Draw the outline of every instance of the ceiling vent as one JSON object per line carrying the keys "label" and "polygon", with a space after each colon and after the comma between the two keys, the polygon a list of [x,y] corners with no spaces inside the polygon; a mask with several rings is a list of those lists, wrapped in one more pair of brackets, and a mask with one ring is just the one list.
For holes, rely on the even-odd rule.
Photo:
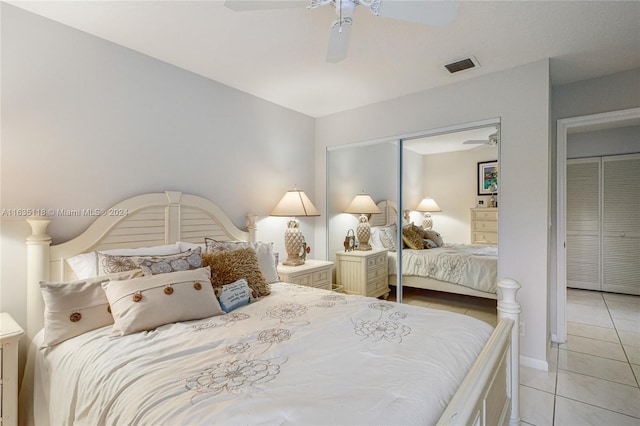
{"label": "ceiling vent", "polygon": [[476,58],[472,56],[468,58],[462,59],[449,64],[443,66],[451,73],[451,74],[470,69],[475,68],[480,66]]}

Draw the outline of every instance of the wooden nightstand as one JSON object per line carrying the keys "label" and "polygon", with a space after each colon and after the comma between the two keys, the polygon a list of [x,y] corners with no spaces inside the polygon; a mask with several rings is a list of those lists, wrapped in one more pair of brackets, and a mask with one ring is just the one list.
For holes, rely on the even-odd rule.
{"label": "wooden nightstand", "polygon": [[348,294],[356,294],[373,297],[383,296],[387,298],[390,291],[388,284],[388,255],[386,249],[374,249],[369,251],[360,251],[356,250],[348,252],[342,251],[336,253],[337,271],[337,284],[344,286],[344,292]]}
{"label": "wooden nightstand", "polygon": [[330,290],[332,289],[331,279],[332,275],[331,270],[334,262],[309,259],[303,265],[295,266],[287,266],[279,264],[277,269],[281,281],[286,282]]}
{"label": "wooden nightstand", "polygon": [[0,313],[0,394],[1,398],[0,405],[0,422],[1,426],[16,425],[18,421],[17,413],[18,405],[18,342],[24,332],[8,313]]}

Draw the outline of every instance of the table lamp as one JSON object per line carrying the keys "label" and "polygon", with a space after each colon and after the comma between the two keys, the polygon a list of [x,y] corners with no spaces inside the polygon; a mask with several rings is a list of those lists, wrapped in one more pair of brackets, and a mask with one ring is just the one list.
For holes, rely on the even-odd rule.
{"label": "table lamp", "polygon": [[287,192],[273,210],[270,216],[287,216],[292,217],[284,234],[285,246],[288,256],[287,260],[283,261],[283,265],[292,266],[298,266],[304,264],[303,252],[306,248],[305,239],[299,227],[299,221],[294,217],[319,216],[320,214],[309,198],[302,190],[294,189]]}
{"label": "table lamp", "polygon": [[371,233],[369,224],[367,214],[381,213],[381,211],[372,199],[369,194],[363,193],[359,193],[352,201],[344,212],[347,213],[351,213],[360,214],[359,221],[356,232],[359,243],[357,250],[370,250],[373,248],[369,245],[369,241]]}
{"label": "table lamp", "polygon": [[416,211],[425,212],[423,219],[422,228],[426,230],[428,229],[432,229],[433,223],[430,212],[441,212],[442,210],[433,198],[426,197],[422,200],[415,209]]}

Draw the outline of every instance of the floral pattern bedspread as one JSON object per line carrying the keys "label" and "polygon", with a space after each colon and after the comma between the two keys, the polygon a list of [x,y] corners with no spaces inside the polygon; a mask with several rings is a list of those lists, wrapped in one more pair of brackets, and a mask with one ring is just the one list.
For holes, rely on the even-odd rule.
{"label": "floral pattern bedspread", "polygon": [[[473,245],[450,243],[445,243],[442,247],[424,250],[416,250],[404,249],[402,253],[402,275],[408,275],[426,277],[461,285],[478,290],[495,294],[497,290],[497,246]],[[389,260],[389,274],[395,274],[397,261],[396,253],[390,253]]]}
{"label": "floral pattern bedspread", "polygon": [[257,302],[220,316],[162,326],[155,330],[115,338],[110,336],[110,327],[95,330],[40,352],[38,359],[38,394],[43,395],[50,408],[48,423],[58,425],[82,425],[317,424],[353,425],[360,424],[434,424],[437,420],[491,334],[492,326],[473,318],[448,312],[283,283],[271,284],[272,294]]}

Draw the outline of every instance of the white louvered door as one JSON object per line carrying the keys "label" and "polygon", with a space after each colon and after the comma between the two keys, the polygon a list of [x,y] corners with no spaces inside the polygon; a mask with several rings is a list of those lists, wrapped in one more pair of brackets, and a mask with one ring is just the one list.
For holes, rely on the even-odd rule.
{"label": "white louvered door", "polygon": [[567,287],[584,289],[601,290],[600,212],[601,186],[600,172],[601,164],[600,158],[567,160],[567,179],[566,192],[567,196],[566,221],[566,257]]}
{"label": "white louvered door", "polygon": [[603,211],[602,222],[602,246],[603,256],[602,269],[603,275],[602,290],[606,291],[640,295],[640,154],[630,154],[602,158]]}

